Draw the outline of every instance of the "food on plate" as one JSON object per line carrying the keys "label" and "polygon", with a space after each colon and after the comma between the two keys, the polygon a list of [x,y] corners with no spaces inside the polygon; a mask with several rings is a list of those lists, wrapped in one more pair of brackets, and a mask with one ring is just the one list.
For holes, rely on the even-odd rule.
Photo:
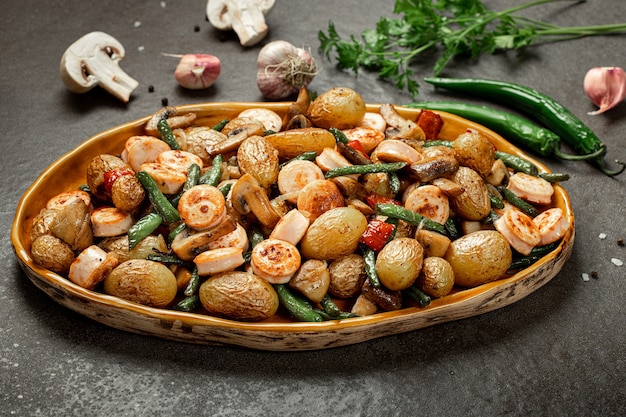
{"label": "food on plate", "polygon": [[[314,122],[308,116],[317,99],[307,103],[302,92],[287,114],[270,114],[269,107],[209,126],[193,113],[180,114],[173,108],[164,108],[148,119],[142,131],[129,133],[117,154],[98,154],[85,164],[85,186],[78,190],[65,190],[49,199],[34,220],[30,233],[32,257],[36,263],[66,277],[78,286],[156,308],[167,308],[242,321],[263,321],[277,314],[308,321],[336,320],[411,307],[423,308],[436,299],[506,277],[537,260],[537,251],[550,252],[572,226],[568,216],[552,203],[554,183],[544,180],[530,162],[496,150],[487,136],[469,127],[454,140],[441,140],[438,135],[446,126],[436,112],[415,119],[407,118],[401,108],[384,103],[378,113],[361,111],[362,98],[353,103],[330,99],[339,115],[355,117],[341,129],[332,126],[338,114],[319,114],[327,120]],[[280,121],[281,131],[266,130],[266,120]],[[364,119],[377,121],[367,126],[361,123]],[[289,116],[300,120],[292,125]]]}
{"label": "food on plate", "polygon": [[74,93],[84,94],[98,85],[122,101],[128,102],[131,94],[139,84],[136,80],[132,78],[119,67],[119,62],[125,57],[125,49],[119,41],[107,33],[96,31],[85,34],[69,46],[62,56],[60,64],[60,75],[67,88]]}

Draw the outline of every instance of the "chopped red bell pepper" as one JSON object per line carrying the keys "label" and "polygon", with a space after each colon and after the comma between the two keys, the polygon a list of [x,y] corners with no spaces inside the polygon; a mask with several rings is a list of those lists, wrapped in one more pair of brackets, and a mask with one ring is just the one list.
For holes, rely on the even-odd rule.
{"label": "chopped red bell pepper", "polygon": [[403,205],[400,201],[387,197],[382,196],[378,194],[373,193],[368,195],[365,198],[365,202],[373,208],[378,204],[388,204]]}
{"label": "chopped red bell pepper", "polygon": [[359,152],[368,159],[370,159],[369,156],[366,152],[362,145],[362,143],[358,140],[351,140],[347,142],[347,145]]}
{"label": "chopped red bell pepper", "polygon": [[385,245],[393,234],[395,227],[393,224],[387,223],[379,219],[372,219],[368,224],[366,229],[360,238],[360,242],[368,246],[375,252],[379,252]]}
{"label": "chopped red bell pepper", "polygon": [[121,168],[114,169],[104,172],[103,177],[104,187],[107,193],[111,194],[112,187],[116,180],[123,176],[130,175],[134,175],[134,172],[132,170]]}

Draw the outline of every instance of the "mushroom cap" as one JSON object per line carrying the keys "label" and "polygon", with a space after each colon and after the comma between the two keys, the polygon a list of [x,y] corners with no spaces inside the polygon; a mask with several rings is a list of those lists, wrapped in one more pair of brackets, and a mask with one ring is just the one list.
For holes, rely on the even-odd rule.
{"label": "mushroom cap", "polygon": [[234,8],[242,8],[249,7],[252,5],[256,6],[264,15],[274,6],[275,0],[207,0],[206,14],[209,21],[215,28],[222,30],[228,30],[232,29],[232,17],[231,10]]}
{"label": "mushroom cap", "polygon": [[128,102],[132,91],[140,84],[120,69],[119,62],[125,55],[125,50],[121,43],[110,35],[103,32],[95,31],[87,34],[80,38],[67,48],[61,59],[60,66],[60,74],[64,83],[69,90],[76,93],[84,93],[99,85],[106,90],[124,102]]}

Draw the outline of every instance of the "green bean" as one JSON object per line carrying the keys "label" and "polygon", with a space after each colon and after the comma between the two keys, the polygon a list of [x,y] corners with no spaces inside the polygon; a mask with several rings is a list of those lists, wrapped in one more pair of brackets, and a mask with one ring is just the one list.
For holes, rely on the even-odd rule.
{"label": "green bean", "polygon": [[454,143],[453,141],[443,140],[428,140],[430,141],[425,141],[422,146],[425,147],[442,146],[449,147],[453,147]]}
{"label": "green bean", "polygon": [[321,316],[324,321],[331,320],[339,320],[356,317],[358,316],[354,313],[352,313],[340,311],[338,315],[334,316],[332,316],[325,311],[323,310],[317,309],[312,310],[317,313]]}
{"label": "green bean", "polygon": [[129,248],[132,249],[141,241],[146,237],[153,233],[161,224],[163,220],[159,214],[155,212],[152,212],[139,219],[137,222],[132,225],[128,232]]}
{"label": "green bean", "polygon": [[425,307],[429,305],[431,301],[431,297],[426,294],[421,290],[414,284],[401,291],[402,293],[411,299],[417,302],[419,307]]}
{"label": "green bean", "polygon": [[187,264],[182,260],[175,255],[171,255],[159,253],[155,253],[153,254],[148,254],[145,259],[165,264],[170,265],[177,265],[182,266]]}
{"label": "green bean", "polygon": [[381,284],[377,273],[375,264],[376,262],[376,255],[374,251],[369,247],[363,244],[363,258],[365,265],[365,270],[367,278],[372,286],[375,288],[380,288]]}
{"label": "green bean", "polygon": [[166,223],[174,223],[180,220],[180,216],[178,212],[161,191],[155,181],[144,171],[138,171],[135,175],[143,186],[148,194],[149,199],[157,212],[158,212]]}
{"label": "green bean", "polygon": [[328,293],[326,293],[320,303],[323,308],[323,310],[329,317],[336,318],[340,316],[342,312],[334,302]]}
{"label": "green bean", "polygon": [[349,140],[345,134],[340,130],[336,128],[332,127],[328,129],[330,133],[332,133],[335,138],[336,142],[341,143],[348,144]]}
{"label": "green bean", "polygon": [[224,119],[217,124],[212,127],[211,129],[214,130],[221,132],[226,125],[231,120],[227,119]]}
{"label": "green bean", "polygon": [[213,159],[211,168],[204,174],[198,179],[198,184],[206,184],[214,186],[218,185],[221,179],[222,173],[222,169],[221,165],[224,160],[222,155],[218,153]]}
{"label": "green bean", "polygon": [[292,161],[301,160],[311,161],[315,161],[315,160],[317,156],[317,152],[315,151],[308,151],[299,155],[280,164],[280,168],[281,168],[287,164]]}
{"label": "green bean", "polygon": [[189,297],[195,294],[196,294],[200,284],[200,277],[198,273],[197,267],[193,266],[195,267],[192,270],[191,277],[184,291],[184,295]]}
{"label": "green bean", "polygon": [[531,204],[522,199],[510,190],[505,187],[498,187],[498,190],[502,195],[505,200],[521,210],[528,215],[532,217],[536,217],[540,212]]}
{"label": "green bean", "polygon": [[454,240],[462,236],[453,218],[449,217],[444,226],[445,230],[450,239]]}
{"label": "green bean", "polygon": [[197,309],[201,307],[201,302],[199,297],[197,294],[185,298],[173,306],[173,309],[178,311],[189,312]]}
{"label": "green bean", "polygon": [[219,186],[219,190],[225,198],[226,197],[227,197],[234,184],[233,182],[230,182],[226,183],[220,187]]}
{"label": "green bean", "polygon": [[539,177],[547,181],[552,183],[561,182],[569,180],[569,176],[568,174],[560,173],[548,173],[542,172],[538,174]]}
{"label": "green bean", "polygon": [[186,224],[183,222],[182,222],[179,224],[169,233],[168,238],[170,242],[174,240],[176,236],[180,233],[186,228]]}
{"label": "green bean", "polygon": [[533,176],[537,176],[539,172],[537,166],[531,162],[523,158],[504,152],[500,151],[496,151],[495,157],[502,160],[506,166],[512,169],[517,172],[522,172]]}
{"label": "green bean", "polygon": [[323,321],[323,317],[316,311],[313,308],[309,302],[293,292],[284,284],[273,284],[280,302],[295,319],[299,321],[310,322],[319,322]]}
{"label": "green bean", "polygon": [[391,191],[393,195],[395,195],[400,191],[401,185],[400,179],[397,173],[398,172],[389,172],[388,174],[389,182],[389,186]]}
{"label": "green bean", "polygon": [[163,118],[163,119],[159,120],[157,124],[157,129],[161,135],[161,139],[169,145],[171,149],[175,150],[179,150],[180,146],[176,140],[175,136],[173,134],[167,119]]}
{"label": "green bean", "polygon": [[199,180],[200,174],[200,167],[197,163],[192,163],[188,169],[187,178],[180,193],[176,197],[171,200],[172,205],[177,206],[182,194],[197,184]]}
{"label": "green bean", "polygon": [[407,164],[404,162],[393,162],[391,163],[376,163],[364,165],[351,165],[332,169],[326,172],[325,177],[327,179],[345,175],[363,174],[385,172],[394,172],[404,168]]}
{"label": "green bean", "polygon": [[422,216],[417,213],[400,206],[393,204],[376,204],[375,209],[378,214],[403,220],[415,226],[422,226],[426,229],[434,231],[446,235],[446,228],[441,224]]}

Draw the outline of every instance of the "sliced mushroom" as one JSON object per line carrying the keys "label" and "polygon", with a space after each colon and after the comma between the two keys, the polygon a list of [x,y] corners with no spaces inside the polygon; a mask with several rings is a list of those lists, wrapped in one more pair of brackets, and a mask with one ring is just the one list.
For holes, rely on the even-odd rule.
{"label": "sliced mushroom", "polygon": [[248,174],[244,174],[233,186],[231,192],[232,206],[240,214],[245,215],[251,212],[256,216],[260,223],[269,228],[273,228],[280,219],[280,216],[273,207],[266,192],[252,175]]}
{"label": "sliced mushroom", "polygon": [[181,260],[188,261],[193,260],[196,256],[205,251],[209,248],[209,244],[235,230],[237,226],[236,222],[229,216],[226,216],[224,220],[219,224],[209,229],[199,232],[195,232],[191,229],[187,228],[175,237],[171,244],[171,249]]}
{"label": "sliced mushroom", "polygon": [[166,119],[171,129],[185,128],[189,126],[196,120],[196,113],[188,113],[180,115],[178,114],[178,110],[174,107],[170,106],[166,106],[154,114],[145,126],[145,131],[148,135],[160,137],[160,134],[158,128],[158,123],[162,120]]}
{"label": "sliced mushroom", "polygon": [[89,208],[83,200],[77,198],[59,209],[57,214],[51,222],[49,226],[51,232],[70,246],[73,250],[80,251],[93,244],[93,235]]}
{"label": "sliced mushroom", "polygon": [[239,38],[240,42],[242,46],[251,46],[256,44],[266,36],[268,29],[265,19],[265,15],[273,6],[276,0],[208,0],[206,10],[206,14],[209,21],[214,27],[220,30],[228,30],[233,29]]}
{"label": "sliced mushroom", "polygon": [[387,128],[385,133],[388,139],[412,139],[425,140],[425,134],[421,127],[416,123],[401,116],[392,104],[382,104],[379,110],[381,114],[389,126]]}
{"label": "sliced mushroom", "polygon": [[120,69],[119,62],[125,57],[125,50],[121,43],[110,35],[103,32],[92,32],[85,35],[76,41],[66,50],[61,59],[60,66],[61,78],[69,90],[76,93],[84,93],[99,85],[107,91],[124,102],[128,102],[132,91],[140,84]]}

